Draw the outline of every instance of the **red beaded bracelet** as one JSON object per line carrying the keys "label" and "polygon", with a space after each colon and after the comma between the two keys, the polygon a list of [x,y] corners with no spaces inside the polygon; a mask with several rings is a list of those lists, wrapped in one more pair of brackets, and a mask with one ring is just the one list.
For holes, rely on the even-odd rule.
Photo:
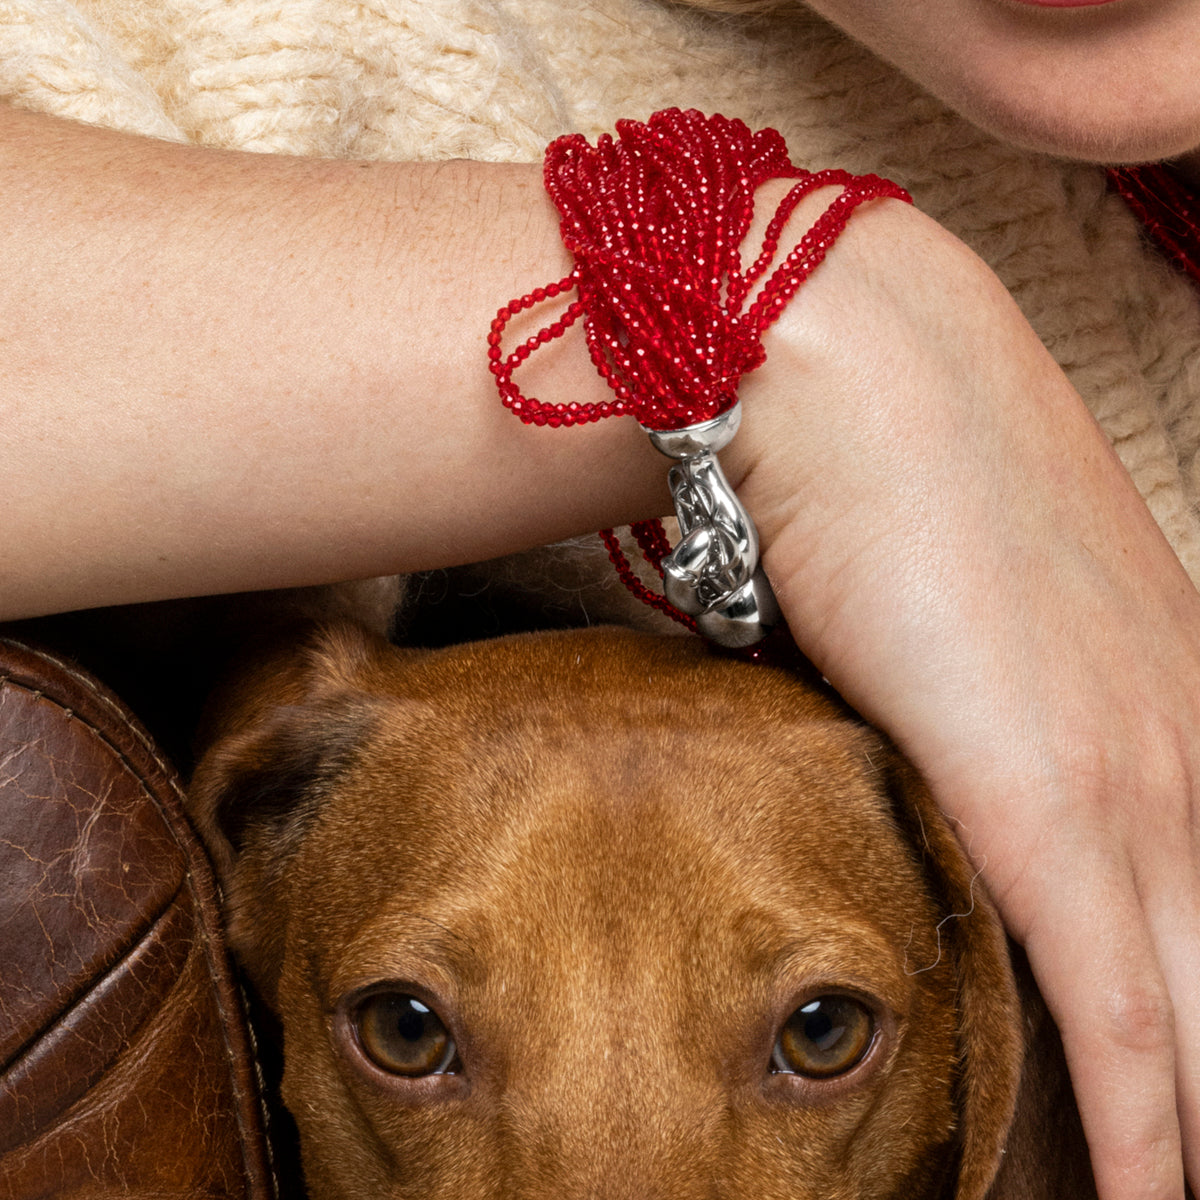
{"label": "red beaded bracelet", "polygon": [[[838,169],[811,173],[791,164],[783,137],[771,128],[752,133],[743,122],[674,108],[653,114],[648,122],[618,121],[616,139],[603,134],[594,148],[579,134],[559,138],[546,149],[545,186],[561,216],[561,235],[576,264],[570,274],[501,307],[488,335],[488,359],[503,403],[526,423],[559,427],[632,413],[663,452],[676,460],[669,478],[683,537],[672,552],[660,521],[637,522],[631,530],[644,556],[664,580],[664,597],[641,584],[611,529],[601,531],[622,581],[641,599],[725,645],[750,645],[763,636],[773,620],[774,600],[760,566],[753,524],[724,479],[714,455],[737,430],[737,383],[766,359],[761,337],[821,261],[857,206],[878,196],[912,201],[905,190],[875,175],[854,176]],[[537,348],[565,334],[581,318],[590,356],[616,398],[596,404],[548,403],[522,395],[512,376]],[[753,218],[755,192],[765,181],[797,179],[771,218],[759,255],[743,272],[740,247]],[[560,317],[505,355],[501,334],[513,315],[574,290],[578,293]],[[841,190],[770,276],[784,225],[804,195],[831,185]]]}

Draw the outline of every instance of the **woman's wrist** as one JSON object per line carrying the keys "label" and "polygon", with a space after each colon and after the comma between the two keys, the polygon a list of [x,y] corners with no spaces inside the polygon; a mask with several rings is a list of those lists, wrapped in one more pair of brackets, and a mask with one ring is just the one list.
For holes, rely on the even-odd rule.
{"label": "woman's wrist", "polygon": [[[867,651],[856,627],[886,596],[925,591],[929,607],[891,605],[888,637],[910,662],[953,630],[934,621],[935,597],[980,587],[1036,554],[1054,555],[1046,539],[1102,538],[1106,514],[1089,512],[1100,496],[1110,516],[1133,492],[1085,407],[989,269],[951,236],[907,206],[880,204],[863,211],[767,340],[768,360],[743,386],[744,428],[727,454],[727,470],[763,533],[766,567],[800,643],[851,695],[858,692],[873,717],[897,731],[866,665],[880,650]],[[980,612],[954,612],[955,622],[996,620]]]}

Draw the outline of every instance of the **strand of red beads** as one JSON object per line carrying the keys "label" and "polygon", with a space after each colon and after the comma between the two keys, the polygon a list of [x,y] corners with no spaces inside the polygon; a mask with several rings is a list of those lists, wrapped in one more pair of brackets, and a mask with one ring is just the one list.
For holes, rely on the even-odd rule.
{"label": "strand of red beads", "polygon": [[1108,168],[1109,184],[1125,201],[1165,256],[1200,286],[1200,199],[1186,177],[1168,164],[1152,163],[1133,166]]}
{"label": "strand of red beads", "polygon": [[[618,121],[616,138],[603,134],[593,148],[580,134],[559,138],[546,149],[544,184],[561,217],[560,233],[576,264],[570,275],[513,300],[499,310],[488,335],[488,360],[503,403],[524,422],[559,428],[629,414],[650,431],[676,430],[713,419],[734,406],[739,380],[766,359],[761,337],[821,261],[858,206],[879,196],[911,201],[907,192],[884,178],[832,170],[809,172],[791,164],[783,137],[772,128],[753,132],[741,121],[672,108],[655,114],[646,122]],[[523,395],[512,376],[538,347],[564,335],[580,318],[591,358],[615,398],[595,404],[551,403]],[[773,178],[796,180],[770,221],[759,254],[743,271],[740,247],[752,222],[756,189]],[[827,186],[839,189],[820,217],[764,281],[776,257],[785,223],[804,196]],[[572,291],[579,292],[559,317],[505,355],[502,334],[516,314]],[[641,584],[611,531],[604,531],[610,555],[627,586],[646,601],[690,625],[692,621]],[[632,528],[644,556],[657,570],[670,548],[660,522],[640,522]]]}

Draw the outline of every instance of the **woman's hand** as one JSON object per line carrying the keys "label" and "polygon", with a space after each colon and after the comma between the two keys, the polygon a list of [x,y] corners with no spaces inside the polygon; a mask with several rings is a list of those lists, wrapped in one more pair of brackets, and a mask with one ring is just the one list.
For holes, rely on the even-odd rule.
{"label": "woman's hand", "polygon": [[861,212],[784,318],[761,373],[744,384],[744,430],[727,455],[767,546],[764,562],[796,638],[847,699],[892,735],[922,769],[1030,961],[1061,1031],[1103,1199],[1177,1198],[1200,1174],[1200,599],[1081,401],[989,271],[953,239],[912,210],[886,203]]}

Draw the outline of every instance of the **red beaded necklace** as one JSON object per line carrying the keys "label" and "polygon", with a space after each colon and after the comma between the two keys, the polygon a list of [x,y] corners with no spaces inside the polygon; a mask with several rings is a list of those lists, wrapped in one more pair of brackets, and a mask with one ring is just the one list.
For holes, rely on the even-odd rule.
{"label": "red beaded necklace", "polygon": [[[561,234],[576,263],[570,274],[501,307],[487,337],[489,365],[504,404],[525,422],[557,428],[631,413],[649,431],[689,430],[715,420],[734,408],[740,378],[765,361],[762,336],[825,255],[857,206],[879,196],[912,201],[904,189],[874,175],[857,177],[836,169],[811,173],[791,164],[783,138],[772,128],[753,132],[740,121],[675,109],[655,113],[647,122],[618,121],[616,139],[603,134],[594,148],[579,134],[559,138],[547,148],[544,169],[545,186],[561,217]],[[581,317],[590,357],[616,398],[598,404],[548,403],[523,395],[512,376],[537,348],[565,334]],[[760,253],[743,272],[740,247],[753,219],[755,191],[772,178],[796,180],[769,223]],[[769,276],[785,223],[804,196],[829,185],[841,188],[821,216]],[[505,355],[501,345],[503,330],[517,313],[576,289],[578,293],[560,317]],[[639,598],[695,629],[695,620],[640,583],[611,529],[601,532],[621,579]],[[661,576],[670,547],[660,521],[645,521],[631,527],[642,554]]]}
{"label": "red beaded necklace", "polygon": [[1164,164],[1144,164],[1139,166],[1109,168],[1108,173],[1109,184],[1126,202],[1163,253],[1200,287],[1200,204],[1192,187],[1180,174]]}

